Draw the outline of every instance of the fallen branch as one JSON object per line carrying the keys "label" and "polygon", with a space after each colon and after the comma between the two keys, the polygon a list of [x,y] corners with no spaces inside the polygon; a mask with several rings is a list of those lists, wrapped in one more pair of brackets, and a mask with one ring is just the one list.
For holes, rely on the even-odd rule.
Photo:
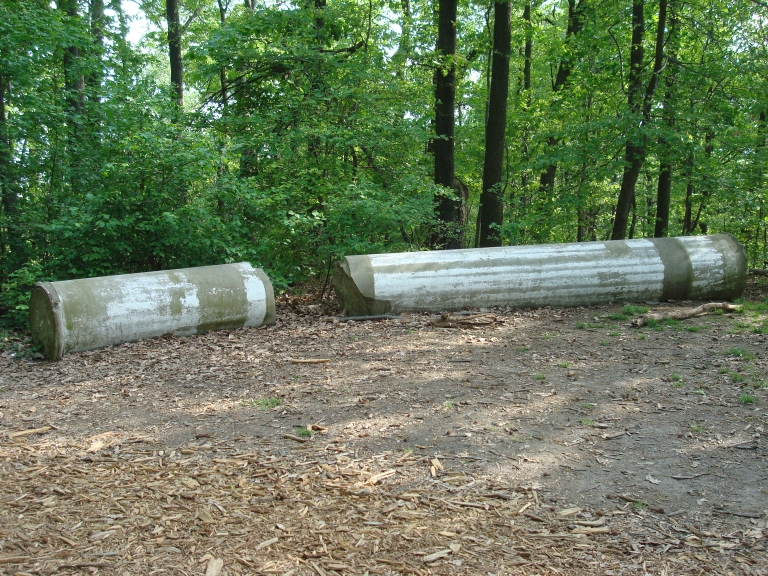
{"label": "fallen branch", "polygon": [[634,327],[641,327],[650,321],[660,322],[668,319],[681,320],[692,318],[692,317],[708,313],[714,310],[721,310],[728,313],[740,310],[740,306],[722,302],[718,303],[710,303],[704,304],[692,309],[675,311],[645,314],[633,320],[631,324]]}
{"label": "fallen branch", "polygon": [[345,317],[339,318],[340,322],[364,321],[387,320],[392,319],[403,320],[400,316],[384,314],[382,315],[358,316]]}
{"label": "fallen branch", "polygon": [[768,269],[762,269],[750,268],[748,272],[750,275],[761,276],[768,276]]}
{"label": "fallen branch", "polygon": [[478,314],[470,316],[449,315],[443,314],[439,320],[430,321],[431,325],[438,328],[480,328],[496,324],[503,323],[494,316],[486,314]]}

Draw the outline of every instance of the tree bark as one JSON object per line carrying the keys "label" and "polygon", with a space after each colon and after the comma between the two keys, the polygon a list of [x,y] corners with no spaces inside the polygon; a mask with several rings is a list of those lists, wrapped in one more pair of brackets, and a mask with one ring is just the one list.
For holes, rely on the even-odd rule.
{"label": "tree bark", "polygon": [[511,45],[511,4],[508,0],[494,3],[494,18],[493,51],[491,85],[485,139],[485,149],[483,179],[483,188],[480,201],[480,234],[479,243],[480,247],[501,246],[500,228],[503,223],[503,212],[504,208],[502,183],[504,162],[506,121],[509,75],[509,61]]}
{"label": "tree bark", "polygon": [[434,183],[447,189],[446,194],[440,197],[437,203],[436,214],[439,221],[439,227],[435,232],[431,240],[432,246],[448,249],[462,248],[463,244],[462,201],[454,193],[455,166],[454,155],[454,114],[455,104],[456,70],[454,59],[456,54],[456,34],[457,0],[438,0],[438,34],[436,51],[441,60],[441,66],[434,72],[435,94],[435,126],[436,136],[433,143],[434,159]]}
{"label": "tree bark", "polygon": [[662,103],[663,108],[662,113],[663,122],[667,130],[667,136],[659,137],[659,147],[661,155],[658,180],[654,237],[664,237],[668,235],[673,169],[673,165],[671,157],[673,150],[669,137],[673,133],[676,121],[675,114],[674,89],[676,77],[675,54],[674,47],[671,46],[671,36],[675,28],[675,17],[673,11],[670,18],[670,37],[668,41],[670,45],[670,56],[665,81],[665,91]]}
{"label": "tree bark", "polygon": [[662,69],[664,54],[664,33],[666,25],[667,0],[659,0],[659,12],[656,37],[654,65],[651,77],[644,91],[642,84],[642,70],[644,58],[643,40],[644,36],[644,0],[633,0],[632,21],[632,46],[630,56],[630,65],[628,95],[628,106],[633,126],[628,135],[625,147],[624,168],[621,186],[617,203],[611,239],[616,240],[624,239],[626,235],[629,213],[634,201],[636,183],[643,166],[647,151],[645,132],[645,125],[649,122],[653,96]]}
{"label": "tree bark", "polygon": [[402,17],[401,22],[401,32],[397,50],[393,57],[393,61],[397,64],[396,73],[399,78],[403,78],[407,69],[408,61],[411,54],[411,41],[412,15],[410,4],[410,0],[401,0]]}
{"label": "tree bark", "polygon": [[[576,0],[568,0],[569,13],[566,34],[566,46],[570,39],[579,33],[583,27],[584,12],[586,7],[585,0],[580,0],[577,6]],[[572,71],[574,62],[572,56],[569,54],[564,56],[560,62],[552,89],[555,94],[565,87]],[[557,170],[557,163],[552,161],[540,175],[539,182],[539,195],[551,195],[554,189]],[[547,141],[548,150],[551,150],[559,144],[559,139],[554,136],[548,136]]]}
{"label": "tree bark", "polygon": [[94,59],[98,63],[92,63],[89,71],[85,79],[85,83],[89,90],[89,96],[93,101],[97,103],[101,101],[100,92],[103,75],[102,59],[104,48],[104,0],[91,0],[90,7],[91,36],[96,53]]}
{"label": "tree bark", "polygon": [[9,91],[10,81],[0,75],[0,191],[3,210],[6,222],[5,247],[9,250],[8,261],[11,269],[17,268],[23,261],[24,245],[19,232],[18,219],[18,193],[16,179],[13,168],[12,152],[8,129],[6,103],[6,95]]}
{"label": "tree bark", "polygon": [[[78,116],[83,113],[84,81],[84,77],[80,68],[80,48],[74,44],[65,48],[63,62],[65,81],[66,100],[70,111],[74,117],[72,122],[75,126],[78,122]],[[58,6],[68,18],[77,18],[78,14],[77,10],[78,6],[76,0],[60,0]]]}
{"label": "tree bark", "polygon": [[183,78],[183,62],[181,46],[182,29],[180,23],[178,5],[178,0],[166,0],[166,13],[169,55],[171,85],[172,83],[176,96],[176,101],[179,107],[183,107],[183,93],[184,89]]}

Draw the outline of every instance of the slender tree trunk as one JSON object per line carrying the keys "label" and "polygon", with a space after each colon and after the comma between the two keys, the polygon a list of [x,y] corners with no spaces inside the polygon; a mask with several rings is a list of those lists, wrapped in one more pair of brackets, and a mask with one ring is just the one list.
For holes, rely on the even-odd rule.
{"label": "slender tree trunk", "polygon": [[[222,104],[226,109],[228,102],[228,86],[226,70],[223,66],[219,68],[220,86],[220,92]],[[220,24],[223,29],[226,21],[228,1],[225,3],[221,0],[217,0],[220,18]]]}
{"label": "slender tree trunk", "polygon": [[628,106],[633,125],[628,136],[625,148],[624,169],[616,210],[612,234],[611,238],[615,240],[624,239],[626,235],[629,213],[634,201],[635,189],[647,152],[645,128],[650,119],[653,95],[662,69],[664,53],[664,33],[666,25],[667,0],[660,0],[655,49],[654,68],[645,91],[642,85],[642,70],[644,58],[643,40],[644,36],[644,0],[633,0],[632,21],[632,46],[630,56],[630,65],[628,95]]}
{"label": "slender tree trunk", "polygon": [[104,50],[104,0],[90,0],[90,8],[91,36],[95,50],[94,61],[91,65],[88,74],[85,79],[85,83],[89,90],[89,95],[92,100],[97,103],[101,101],[100,90],[103,77],[102,57]]}
{"label": "slender tree trunk", "polygon": [[[73,45],[66,47],[64,52],[63,63],[65,79],[65,83],[66,97],[69,109],[73,117],[73,124],[77,124],[83,111],[84,85],[84,77],[81,71],[80,62],[80,47]],[[77,0],[60,0],[58,5],[67,17],[73,19],[78,17],[78,7]]]}
{"label": "slender tree trunk", "polygon": [[176,101],[179,107],[183,107],[183,94],[184,90],[183,77],[183,64],[181,44],[182,31],[180,23],[178,4],[178,0],[166,0],[166,12],[168,43],[171,83],[175,91],[176,97]]}
{"label": "slender tree trunk", "polygon": [[435,88],[435,124],[436,136],[433,143],[434,157],[434,183],[445,187],[448,195],[441,196],[437,203],[436,212],[440,227],[433,235],[431,243],[434,247],[442,247],[448,249],[462,248],[463,244],[462,200],[454,194],[455,167],[454,160],[454,114],[455,104],[456,70],[454,59],[456,54],[456,34],[457,0],[438,0],[438,34],[436,51],[441,60],[441,66],[435,70],[434,78]]}
{"label": "slender tree trunk", "polygon": [[[584,12],[586,7],[586,0],[580,0],[577,6],[576,0],[568,0],[569,13],[566,34],[566,47],[571,39],[578,34],[583,27]],[[573,56],[569,54],[564,55],[559,65],[555,80],[552,86],[553,93],[557,93],[565,87],[574,65]],[[554,190],[557,168],[557,162],[551,162],[540,175],[539,182],[539,194],[543,196],[550,196]],[[547,146],[550,151],[559,144],[559,139],[550,135],[547,139]]]}
{"label": "slender tree trunk", "polygon": [[[688,233],[693,233],[697,227],[701,227],[702,233],[706,233],[706,224],[700,223],[700,219],[703,209],[711,194],[711,185],[712,181],[706,169],[702,177],[701,198],[696,216],[690,223],[690,228]],[[708,165],[714,151],[714,143],[715,133],[711,126],[707,131],[705,137],[705,146],[704,150],[705,158]]]}
{"label": "slender tree trunk", "polygon": [[506,119],[509,77],[509,60],[511,44],[511,4],[509,0],[494,3],[494,20],[492,74],[486,133],[483,178],[483,188],[480,207],[481,215],[480,219],[481,225],[479,243],[480,247],[501,246],[500,228],[503,223],[503,211],[504,207],[502,183],[504,160]]}
{"label": "slender tree trunk", "polygon": [[23,255],[24,247],[19,230],[18,213],[18,201],[19,197],[13,163],[11,145],[9,137],[6,104],[6,95],[9,91],[10,82],[4,77],[0,75],[0,190],[2,205],[6,223],[6,231],[4,241],[5,247],[10,251],[7,261],[11,269],[16,268],[23,263]]}
{"label": "slender tree trunk", "polygon": [[[659,147],[661,156],[659,170],[656,207],[654,237],[664,237],[668,235],[671,194],[673,175],[673,164],[672,159],[673,149],[668,137],[663,136],[659,137]],[[665,77],[665,91],[663,101],[662,119],[670,136],[674,131],[676,119],[675,112],[674,91],[676,76],[675,52],[671,37],[676,25],[676,20],[670,1],[670,38],[668,39],[670,56]]]}
{"label": "slender tree trunk", "polygon": [[17,199],[17,195],[12,192],[12,177],[11,173],[12,163],[12,157],[8,133],[6,109],[6,95],[8,88],[8,83],[4,77],[0,75],[0,191],[2,194],[2,205],[6,215],[6,218],[11,219],[11,215],[15,213],[15,207]]}
{"label": "slender tree trunk", "polygon": [[684,235],[689,235],[692,228],[692,201],[694,193],[695,192],[692,177],[693,179],[693,166],[694,162],[692,150],[686,160],[686,174],[687,178],[686,193],[684,204],[684,215],[681,233]]}
{"label": "slender tree trunk", "polygon": [[407,69],[408,61],[411,54],[411,40],[412,14],[409,0],[401,0],[402,17],[401,22],[401,32],[398,47],[393,57],[393,59],[397,66],[396,72],[399,78],[403,78]]}
{"label": "slender tree trunk", "polygon": [[[663,136],[659,138],[659,148],[662,156],[660,160],[657,193],[654,238],[664,237],[668,235],[673,169],[671,156],[672,150],[667,138]],[[674,71],[670,69],[665,82],[665,92],[663,104],[663,120],[670,134],[674,130],[675,120],[673,97]]]}

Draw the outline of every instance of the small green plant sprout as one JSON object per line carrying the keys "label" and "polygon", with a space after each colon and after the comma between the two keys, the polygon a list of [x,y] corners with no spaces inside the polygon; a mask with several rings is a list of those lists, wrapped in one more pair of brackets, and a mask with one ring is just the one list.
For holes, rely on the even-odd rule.
{"label": "small green plant sprout", "polygon": [[698,395],[705,396],[706,394],[707,393],[703,390],[699,389],[700,390],[696,390],[694,393]]}
{"label": "small green plant sprout", "polygon": [[738,400],[740,404],[744,405],[748,405],[753,404],[757,402],[757,398],[747,393],[744,393],[740,395]]}
{"label": "small green plant sprout", "polygon": [[444,403],[444,408],[448,409],[449,410],[455,407],[455,405],[453,401],[449,400]]}
{"label": "small green plant sprout", "polygon": [[540,373],[538,373],[533,377],[537,380],[543,380],[545,379],[545,375]]}
{"label": "small green plant sprout", "polygon": [[692,422],[690,426],[691,431],[694,433],[701,433],[706,431],[706,427],[702,424],[696,423],[697,422]]}
{"label": "small green plant sprout", "polygon": [[756,381],[753,384],[753,388],[756,389],[763,389],[767,387],[768,387],[768,382],[767,384],[766,380],[761,379]]}
{"label": "small green plant sprout", "polygon": [[631,305],[627,305],[622,309],[621,313],[628,317],[633,316],[637,316],[645,314],[649,311],[649,308],[645,306]]}
{"label": "small green plant sprout", "polygon": [[587,324],[583,322],[578,322],[576,325],[577,329],[585,329],[587,326]]}
{"label": "small green plant sprout", "polygon": [[526,346],[521,346],[517,348],[517,351],[521,352],[525,352],[528,351],[528,347]]}
{"label": "small green plant sprout", "polygon": [[693,333],[697,333],[701,331],[701,326],[699,325],[693,325],[689,326],[686,326],[686,330]]}
{"label": "small green plant sprout", "polygon": [[589,419],[585,418],[581,418],[578,420],[581,425],[590,427],[594,426],[595,422],[596,421]]}
{"label": "small green plant sprout", "polygon": [[645,340],[646,338],[647,337],[643,334],[640,334],[638,338],[640,340]]}
{"label": "small green plant sprout", "polygon": [[718,371],[719,374],[727,374],[729,373],[729,369],[724,367],[720,367]]}
{"label": "small green plant sprout", "polygon": [[729,375],[731,379],[735,382],[743,382],[747,379],[746,378],[743,374],[736,372],[734,372]]}
{"label": "small green plant sprout", "polygon": [[600,342],[600,345],[603,346],[607,346],[609,343],[610,342],[604,340]]}
{"label": "small green plant sprout", "polygon": [[640,511],[648,508],[648,506],[645,502],[641,501],[636,501],[632,503],[632,509],[636,511]]}
{"label": "small green plant sprout", "polygon": [[746,361],[750,361],[754,359],[755,355],[747,349],[738,347],[735,347],[728,350],[728,354],[732,356],[740,358]]}
{"label": "small green plant sprout", "polygon": [[563,368],[569,368],[570,366],[570,362],[566,361],[562,361],[558,363],[559,366]]}
{"label": "small green plant sprout", "polygon": [[261,408],[262,410],[266,410],[274,408],[282,404],[282,400],[278,397],[268,397],[264,398],[247,400],[249,401],[244,400],[240,403],[247,406],[253,406]]}
{"label": "small green plant sprout", "polygon": [[581,404],[582,408],[586,410],[590,410],[596,407],[596,405],[592,403],[585,402]]}
{"label": "small green plant sprout", "polygon": [[612,337],[618,337],[619,335],[619,333],[615,331],[612,331],[608,334]]}
{"label": "small green plant sprout", "polygon": [[671,376],[671,380],[674,382],[680,382],[682,379],[680,374],[672,374]]}
{"label": "small green plant sprout", "polygon": [[312,432],[307,427],[301,426],[297,426],[296,429],[297,436],[301,437],[302,438],[309,438],[312,436]]}

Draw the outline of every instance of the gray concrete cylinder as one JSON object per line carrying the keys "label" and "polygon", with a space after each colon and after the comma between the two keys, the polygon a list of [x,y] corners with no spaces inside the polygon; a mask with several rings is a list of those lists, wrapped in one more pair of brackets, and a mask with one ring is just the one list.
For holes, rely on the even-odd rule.
{"label": "gray concrete cylinder", "polygon": [[33,341],[42,346],[46,359],[57,360],[66,352],[82,351],[167,334],[188,335],[213,330],[274,324],[275,307],[272,284],[261,269],[254,269],[248,262],[183,269],[40,283],[33,288],[30,300],[30,323]]}
{"label": "gray concrete cylinder", "polygon": [[349,315],[357,316],[409,311],[447,311],[475,307],[503,306],[520,307],[566,306],[676,299],[731,299],[740,295],[745,287],[747,270],[746,252],[731,234],[703,236],[542,245],[349,256],[336,266],[333,283],[340,303]]}

